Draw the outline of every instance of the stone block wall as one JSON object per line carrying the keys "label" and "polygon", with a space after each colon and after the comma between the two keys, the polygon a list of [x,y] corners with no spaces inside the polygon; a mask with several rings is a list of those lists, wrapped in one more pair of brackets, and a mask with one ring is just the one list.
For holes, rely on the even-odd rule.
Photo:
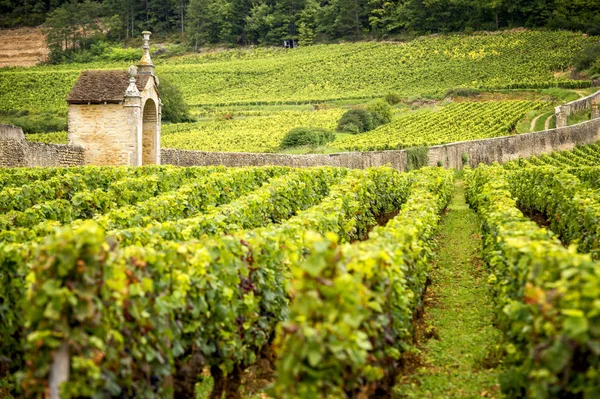
{"label": "stone block wall", "polygon": [[196,165],[200,166],[221,165],[230,167],[276,165],[295,167],[328,166],[345,167],[359,169],[388,164],[397,169],[403,169],[406,164],[406,153],[402,151],[385,151],[342,153],[323,155],[293,155],[262,153],[241,153],[207,152],[162,148],[161,153],[162,163],[183,166],[189,166]]}
{"label": "stone block wall", "polygon": [[568,116],[572,115],[585,110],[590,109],[595,107],[595,111],[591,112],[593,113],[592,118],[598,117],[598,105],[600,102],[600,91],[597,92],[582,98],[573,101],[563,105],[558,106],[555,108],[556,122],[556,127],[563,127],[567,125],[567,120]]}
{"label": "stone block wall", "polygon": [[[506,162],[520,158],[549,153],[553,151],[569,150],[578,144],[588,144],[600,141],[600,117],[576,125],[539,132],[488,139],[460,142],[430,147],[428,164],[434,166],[439,163],[447,168],[463,169],[463,154],[467,155],[469,165],[474,166],[480,163]],[[232,167],[271,165],[278,165],[296,167],[331,166],[361,169],[370,167],[388,165],[399,170],[406,170],[407,154],[404,150],[344,153],[321,155],[291,155],[279,154],[206,152],[175,149],[161,149],[162,163],[180,166],[199,166],[222,165]],[[31,143],[24,140],[0,139],[0,166],[8,167],[65,166],[76,166],[85,164],[85,151],[82,147],[51,144]]]}
{"label": "stone block wall", "polygon": [[25,151],[26,147],[23,144],[23,140],[16,140],[0,138],[0,167],[23,167],[28,166],[25,159]]}
{"label": "stone block wall", "polygon": [[[575,125],[533,133],[479,140],[460,142],[430,147],[428,165],[435,166],[440,164],[447,168],[463,169],[463,153],[468,155],[468,164],[475,166],[481,163],[506,162],[523,157],[545,154],[554,151],[569,150],[578,144],[588,144],[600,141],[600,118]],[[323,155],[293,155],[275,154],[207,152],[172,149],[161,149],[162,163],[183,166],[199,165],[204,166],[216,165],[233,166],[279,165],[297,167],[324,166],[336,166],[360,169],[375,166],[389,165],[399,170],[406,170],[407,162],[407,155],[405,150],[331,154]]]}
{"label": "stone block wall", "polygon": [[429,165],[434,166],[441,162],[445,168],[463,169],[463,154],[467,154],[469,165],[474,167],[481,163],[490,164],[494,162],[504,163],[512,160],[559,151],[570,150],[579,144],[589,144],[600,141],[600,118],[575,125],[538,132],[480,140],[460,142],[430,147],[429,152]]}
{"label": "stone block wall", "polygon": [[53,144],[35,143],[22,140],[0,139],[0,167],[38,167],[53,166],[66,167],[84,165],[84,151],[82,147]]}

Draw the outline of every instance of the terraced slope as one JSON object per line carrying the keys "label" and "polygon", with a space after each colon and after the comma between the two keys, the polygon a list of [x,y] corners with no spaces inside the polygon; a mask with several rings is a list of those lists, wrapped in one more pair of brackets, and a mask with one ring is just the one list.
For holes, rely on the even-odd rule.
{"label": "terraced slope", "polygon": [[0,67],[33,66],[41,62],[46,60],[49,52],[46,46],[44,36],[40,28],[17,28],[13,29],[0,30]]}

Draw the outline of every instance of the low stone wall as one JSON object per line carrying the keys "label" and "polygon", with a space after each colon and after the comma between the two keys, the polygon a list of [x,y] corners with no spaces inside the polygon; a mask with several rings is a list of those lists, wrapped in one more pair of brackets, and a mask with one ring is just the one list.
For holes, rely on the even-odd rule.
{"label": "low stone wall", "polygon": [[327,166],[344,167],[359,169],[388,164],[397,169],[403,169],[406,164],[406,151],[385,151],[342,153],[323,155],[318,154],[306,155],[293,155],[262,153],[240,153],[208,152],[161,148],[161,159],[163,164],[169,164],[181,166],[191,166],[195,165],[202,166],[221,165],[231,167],[273,165],[296,167]]}
{"label": "low stone wall", "polygon": [[22,128],[12,125],[0,124],[0,139],[20,140],[24,140],[25,138]]}
{"label": "low stone wall", "polygon": [[25,159],[25,148],[26,148],[23,144],[23,140],[16,140],[0,138],[0,167],[23,167],[27,166]]}
{"label": "low stone wall", "polygon": [[572,150],[577,144],[589,144],[600,141],[600,118],[566,127],[531,133],[480,140],[460,142],[430,147],[429,152],[429,165],[434,166],[440,162],[446,168],[463,169],[463,154],[467,154],[469,166],[475,166],[481,163],[490,164],[494,162],[504,163],[515,159],[550,153],[554,151]]}
{"label": "low stone wall", "polygon": [[568,116],[584,111],[588,109],[592,109],[592,119],[600,117],[600,112],[597,105],[600,103],[600,91],[597,92],[566,104],[555,107],[556,127],[563,127],[567,126]]}
{"label": "low stone wall", "polygon": [[[460,142],[430,147],[428,164],[435,167],[438,163],[447,168],[463,169],[463,153],[468,157],[468,163],[472,166],[482,163],[505,162],[523,157],[548,153],[561,150],[569,150],[578,144],[588,144],[600,141],[600,117],[576,125],[539,132],[488,139]],[[233,167],[268,165],[278,165],[296,167],[325,166],[347,167],[357,169],[387,165],[400,170],[406,170],[407,154],[405,150],[343,153],[320,155],[290,155],[278,154],[206,152],[175,149],[161,149],[162,163],[180,166],[200,166],[221,165]],[[8,167],[65,166],[84,165],[84,151],[81,147],[51,144],[33,143],[22,140],[0,139],[0,166]]]}
{"label": "low stone wall", "polygon": [[66,167],[84,165],[84,149],[77,146],[73,146],[54,144],[49,144],[30,142],[24,140],[0,139],[0,166],[7,167],[38,167],[57,166]]}
{"label": "low stone wall", "polygon": [[[440,164],[447,168],[463,169],[463,154],[467,155],[469,165],[474,166],[481,163],[505,162],[523,157],[545,154],[553,151],[568,150],[579,144],[589,144],[600,140],[600,118],[575,125],[539,132],[479,140],[460,142],[430,147],[428,164],[434,166]],[[239,166],[279,165],[297,167],[324,166],[336,166],[360,169],[375,166],[389,165],[400,170],[406,170],[407,155],[405,150],[355,153],[344,153],[320,155],[293,155],[273,154],[205,152],[163,148],[161,151],[162,163],[183,166],[199,165],[204,166],[216,165]]]}
{"label": "low stone wall", "polygon": [[560,106],[555,107],[557,112],[564,111],[567,116],[586,110],[591,108],[593,102],[596,100],[596,102],[600,101],[600,91],[599,91],[587,96]]}

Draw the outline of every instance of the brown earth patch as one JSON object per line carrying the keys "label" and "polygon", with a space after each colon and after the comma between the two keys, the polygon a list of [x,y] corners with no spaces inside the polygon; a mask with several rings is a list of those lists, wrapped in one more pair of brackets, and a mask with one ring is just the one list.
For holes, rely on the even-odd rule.
{"label": "brown earth patch", "polygon": [[45,37],[40,27],[25,27],[27,28],[0,29],[0,67],[33,66],[39,63],[47,60],[49,52],[45,42]]}

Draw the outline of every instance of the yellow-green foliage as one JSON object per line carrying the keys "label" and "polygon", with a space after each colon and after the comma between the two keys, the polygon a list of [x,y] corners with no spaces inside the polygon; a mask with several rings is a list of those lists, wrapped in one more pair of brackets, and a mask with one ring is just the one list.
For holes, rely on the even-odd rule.
{"label": "yellow-green foliage", "polygon": [[179,148],[193,150],[238,152],[273,152],[278,150],[281,141],[287,131],[293,128],[307,126],[324,128],[333,130],[343,110],[337,109],[315,111],[284,111],[269,115],[223,121],[219,120],[203,121],[194,123],[166,125],[163,126],[161,145],[166,148]]}
{"label": "yellow-green foliage", "polygon": [[503,102],[476,102],[456,103],[449,105],[439,112],[423,112],[415,114],[408,114],[398,118],[392,122],[367,133],[350,136],[335,142],[330,146],[343,150],[356,150],[360,151],[394,149],[440,144],[452,142],[495,137],[507,135],[511,132],[519,119],[528,111],[541,106],[545,103],[526,101],[507,101]]}
{"label": "yellow-green foliage", "polygon": [[[403,96],[430,94],[443,95],[449,88],[466,87],[481,89],[500,88],[542,88],[562,85],[578,87],[590,82],[562,80],[554,77],[553,71],[568,67],[583,44],[590,40],[577,33],[526,31],[491,34],[437,36],[425,37],[406,43],[362,43],[308,46],[292,51],[273,49],[230,50],[208,55],[190,55],[165,61],[157,65],[157,74],[168,78],[181,88],[185,99],[190,106],[209,104],[247,104],[316,102],[335,99],[345,99],[383,96],[391,91]],[[65,98],[81,70],[88,69],[125,69],[128,65],[124,63],[99,64],[95,63],[10,69],[0,72],[0,110],[64,111],[66,107]]]}

